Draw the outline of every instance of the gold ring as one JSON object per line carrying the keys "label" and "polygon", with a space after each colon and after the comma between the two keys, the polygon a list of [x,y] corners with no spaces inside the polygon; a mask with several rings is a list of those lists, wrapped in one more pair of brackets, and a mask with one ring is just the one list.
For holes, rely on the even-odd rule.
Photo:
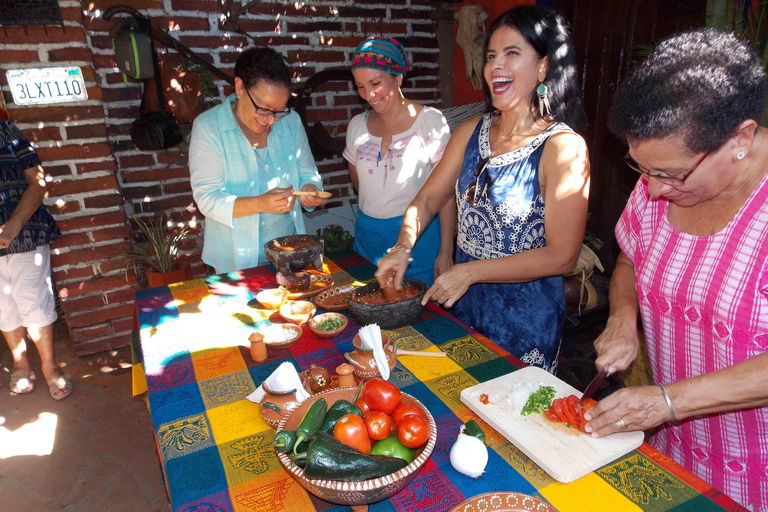
{"label": "gold ring", "polygon": [[624,430],[626,427],[626,425],[623,419],[620,419],[614,423],[615,426],[617,430]]}

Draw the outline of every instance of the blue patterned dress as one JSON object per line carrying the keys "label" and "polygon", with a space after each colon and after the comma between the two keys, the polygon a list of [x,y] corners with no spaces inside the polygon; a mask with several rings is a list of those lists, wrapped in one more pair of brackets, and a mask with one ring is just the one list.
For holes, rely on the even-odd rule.
{"label": "blue patterned dress", "polygon": [[[493,114],[486,114],[478,124],[468,143],[456,191],[458,214],[456,264],[482,259],[499,258],[546,246],[544,218],[545,207],[539,184],[538,168],[546,140],[555,133],[572,130],[563,123],[553,124],[533,140],[515,151],[493,157],[478,177],[476,198],[474,207],[467,201],[466,192],[475,178],[473,173],[481,159],[491,155],[489,133]],[[526,363],[555,372],[565,312],[565,302],[562,276],[554,276],[523,283],[480,283],[472,285],[450,311],[457,317]]]}

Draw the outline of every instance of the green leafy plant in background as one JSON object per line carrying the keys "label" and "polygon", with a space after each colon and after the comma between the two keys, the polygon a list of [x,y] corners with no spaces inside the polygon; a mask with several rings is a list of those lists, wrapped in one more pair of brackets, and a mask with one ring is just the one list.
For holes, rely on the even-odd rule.
{"label": "green leafy plant in background", "polygon": [[330,224],[322,229],[317,229],[317,235],[321,237],[324,241],[324,253],[329,253],[346,250],[352,250],[354,238],[350,233],[337,224]]}
{"label": "green leafy plant in background", "polygon": [[174,230],[169,228],[168,223],[162,218],[154,218],[150,217],[145,221],[135,216],[131,218],[136,224],[146,242],[134,245],[134,249],[124,254],[134,265],[139,267],[143,270],[158,273],[165,273],[183,269],[188,259],[184,251],[195,247],[198,235],[196,231],[187,226]]}

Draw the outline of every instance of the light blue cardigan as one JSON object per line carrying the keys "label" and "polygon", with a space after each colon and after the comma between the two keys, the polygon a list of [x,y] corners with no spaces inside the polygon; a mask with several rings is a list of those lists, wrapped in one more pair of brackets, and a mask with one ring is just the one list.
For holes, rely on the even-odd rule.
{"label": "light blue cardigan", "polygon": [[[253,148],[238,127],[231,105],[237,99],[234,94],[221,104],[198,116],[193,125],[189,154],[191,185],[194,199],[205,218],[204,241],[202,261],[223,272],[258,266],[260,215],[232,218],[235,198],[259,195],[259,179],[262,178]],[[318,173],[299,114],[293,112],[288,116],[275,122],[268,137],[267,146],[272,164],[282,186],[293,185],[295,191],[306,185],[312,183],[322,190],[322,181]],[[297,233],[306,233],[300,201],[296,199],[294,207],[290,213]],[[272,238],[284,235],[276,232]]]}

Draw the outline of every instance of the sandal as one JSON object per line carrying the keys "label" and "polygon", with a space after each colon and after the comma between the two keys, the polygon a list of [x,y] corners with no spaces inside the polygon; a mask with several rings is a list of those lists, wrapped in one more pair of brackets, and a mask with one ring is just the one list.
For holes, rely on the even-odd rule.
{"label": "sandal", "polygon": [[18,370],[11,373],[10,380],[10,391],[15,394],[22,394],[31,393],[34,389],[36,377],[34,373],[30,370]]}
{"label": "sandal", "polygon": [[[67,376],[62,373],[62,374],[51,378],[46,381],[48,385],[50,395],[56,401],[62,400],[70,396],[73,390],[73,385],[70,381]],[[61,395],[56,393],[60,391],[64,391]]]}

